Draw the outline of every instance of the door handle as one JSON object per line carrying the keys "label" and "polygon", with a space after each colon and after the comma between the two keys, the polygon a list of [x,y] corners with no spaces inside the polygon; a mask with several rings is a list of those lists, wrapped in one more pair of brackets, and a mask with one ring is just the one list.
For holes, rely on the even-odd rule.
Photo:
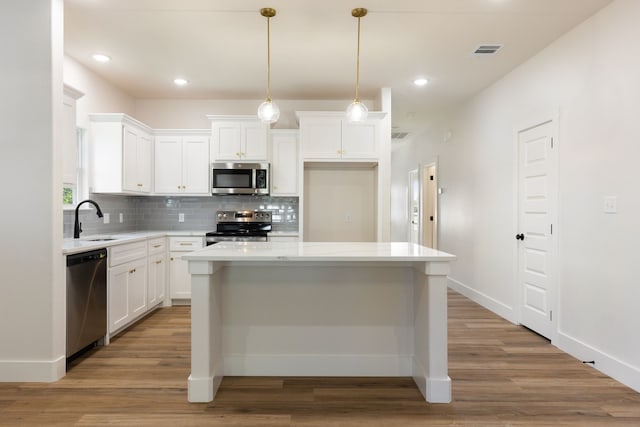
{"label": "door handle", "polygon": [[517,234],[516,237],[517,240],[524,240],[524,234],[520,233],[521,234]]}

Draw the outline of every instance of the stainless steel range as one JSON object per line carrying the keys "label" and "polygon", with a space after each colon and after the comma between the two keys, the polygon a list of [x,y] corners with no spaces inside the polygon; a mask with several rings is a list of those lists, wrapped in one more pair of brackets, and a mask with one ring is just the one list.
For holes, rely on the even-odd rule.
{"label": "stainless steel range", "polygon": [[272,230],[272,215],[271,211],[261,210],[244,210],[242,211],[217,211],[216,215],[217,223],[217,227],[216,231],[206,233],[206,246],[221,242],[236,241],[268,241],[268,232]]}

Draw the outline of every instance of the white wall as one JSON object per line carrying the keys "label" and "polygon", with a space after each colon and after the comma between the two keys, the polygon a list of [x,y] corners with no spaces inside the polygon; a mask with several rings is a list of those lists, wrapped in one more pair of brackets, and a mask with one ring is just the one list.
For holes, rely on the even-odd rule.
{"label": "white wall", "polygon": [[[640,341],[638,337],[640,290],[640,266],[636,241],[640,234],[640,194],[638,190],[640,149],[640,56],[636,54],[640,35],[640,3],[636,0],[617,0],[467,103],[448,120],[393,153],[394,185],[399,185],[418,160],[427,163],[437,154],[439,161],[440,185],[445,189],[440,199],[440,248],[460,257],[453,265],[451,277],[458,288],[503,316],[514,320],[514,282],[516,262],[516,199],[516,144],[513,127],[525,120],[559,112],[559,223],[556,229],[560,251],[559,290],[557,309],[559,338],[554,344],[583,360],[595,360],[597,368],[640,391]],[[619,213],[614,215],[603,214],[603,197],[607,195],[617,195]],[[401,225],[393,223],[395,234],[402,234]],[[405,209],[396,198],[394,209]],[[450,130],[453,137],[446,143],[444,137]]]}
{"label": "white wall", "polygon": [[303,233],[305,241],[325,241],[342,242],[346,241],[365,242],[376,241],[376,210],[377,170],[370,167],[365,168],[345,167],[316,167],[304,169],[304,229]]}
{"label": "white wall", "polygon": [[93,113],[125,113],[135,118],[136,111],[135,108],[135,99],[110,83],[72,58],[65,55],[63,77],[65,83],[84,93],[84,96],[77,101],[76,108],[77,123],[79,127],[89,128],[89,119],[88,114]]}
{"label": "white wall", "polygon": [[62,116],[63,0],[23,0],[0,3],[0,68],[2,72],[0,106],[0,174],[3,184],[4,209],[0,215],[1,244],[0,270],[2,274],[0,291],[0,381],[52,381],[65,375],[65,289],[61,250],[62,240]]}

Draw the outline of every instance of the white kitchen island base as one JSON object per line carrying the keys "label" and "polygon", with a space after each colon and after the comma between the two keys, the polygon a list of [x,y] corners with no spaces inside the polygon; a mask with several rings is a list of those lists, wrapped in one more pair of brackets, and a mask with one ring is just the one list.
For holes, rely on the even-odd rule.
{"label": "white kitchen island base", "polygon": [[447,373],[447,276],[452,255],[408,243],[288,243],[253,242],[217,244],[187,255],[192,276],[192,339],[191,372],[188,383],[188,399],[192,402],[212,401],[224,375],[279,376],[412,376],[428,403],[446,403],[451,401],[451,381]]}

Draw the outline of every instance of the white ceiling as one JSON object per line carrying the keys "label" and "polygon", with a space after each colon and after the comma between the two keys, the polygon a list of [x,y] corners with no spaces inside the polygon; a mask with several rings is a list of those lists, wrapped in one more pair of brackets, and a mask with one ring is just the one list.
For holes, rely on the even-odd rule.
{"label": "white ceiling", "polygon": [[[345,99],[345,104],[354,97],[357,20],[350,15],[353,7],[366,7],[370,13],[361,20],[361,98],[374,99],[382,86],[391,88],[393,103],[393,126],[403,131],[415,131],[492,83],[610,2],[606,0],[327,0],[314,2],[303,0],[65,0],[65,52],[135,98],[264,99],[266,90],[266,19],[258,14],[261,7],[274,7],[278,13],[271,21],[272,99]],[[478,58],[471,53],[479,44],[504,44],[498,55]],[[111,63],[99,64],[90,58],[96,51],[113,57]],[[418,76],[428,77],[432,83],[422,88],[413,87],[412,82]],[[187,87],[176,87],[172,82],[179,75],[191,81]]]}

